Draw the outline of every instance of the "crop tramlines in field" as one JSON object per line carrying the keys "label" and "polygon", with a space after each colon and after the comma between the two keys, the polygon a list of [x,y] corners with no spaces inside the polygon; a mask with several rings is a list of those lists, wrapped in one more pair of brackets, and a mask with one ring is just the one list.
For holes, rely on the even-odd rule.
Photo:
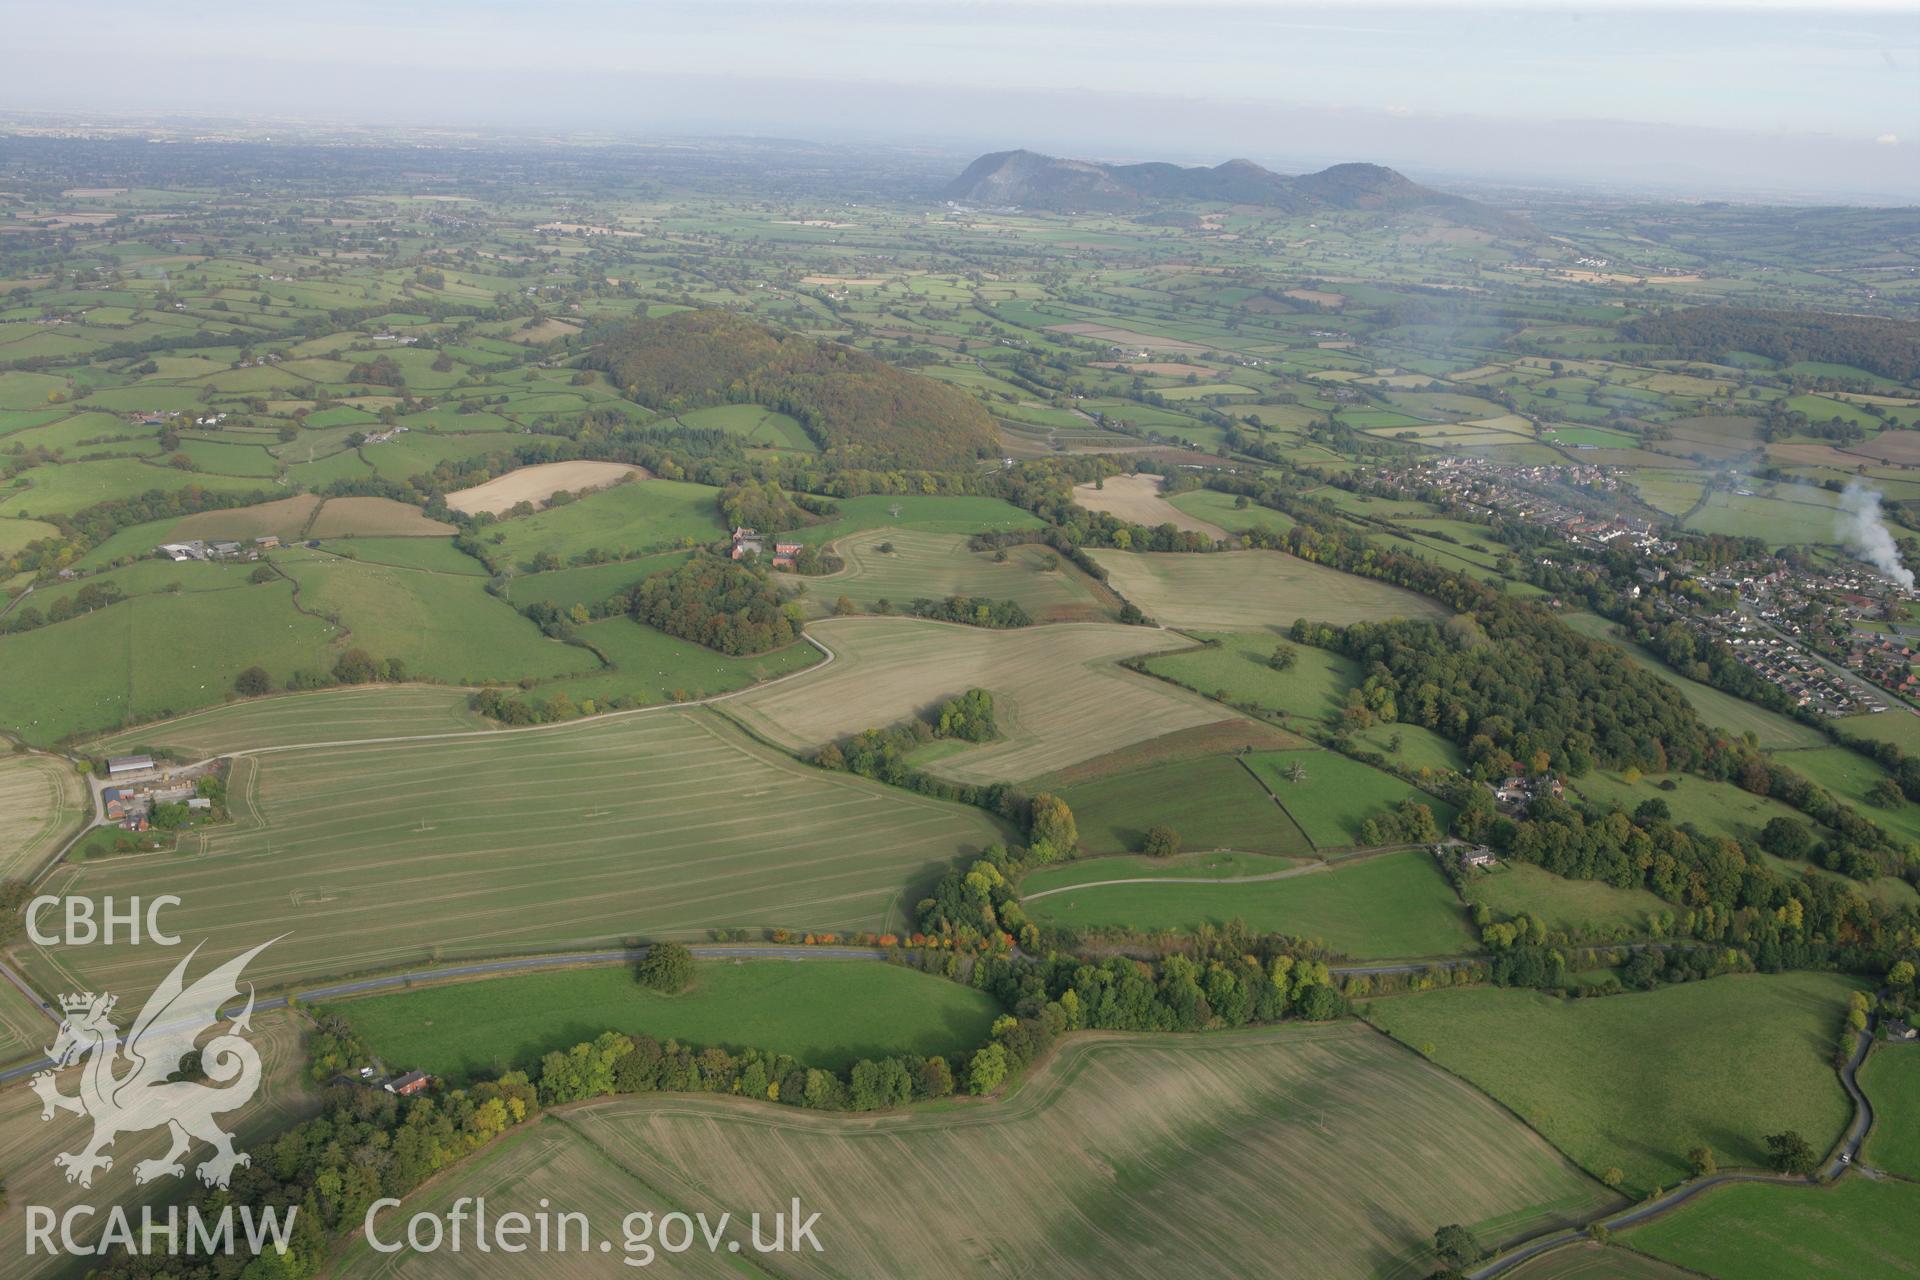
{"label": "crop tramlines in field", "polygon": [[[238,822],[206,834],[203,855],[133,857],[71,868],[53,891],[122,897],[165,891],[181,898],[168,927],[219,956],[285,933],[248,971],[262,985],[465,956],[616,943],[633,937],[697,935],[710,927],[780,925],[840,932],[901,927],[915,886],[952,860],[1004,836],[982,813],[806,768],[750,744],[705,712],[674,711],[556,728],[377,746],[320,748],[255,757],[234,786]],[[153,981],[169,956],[148,946],[52,950],[48,957],[98,989],[130,990]]]}
{"label": "crop tramlines in field", "polygon": [[86,819],[86,789],[70,765],[63,760],[45,756],[24,755],[0,760],[0,840],[0,879],[26,875],[63,840],[80,829]]}
{"label": "crop tramlines in field", "polygon": [[[782,1255],[780,1271],[802,1277],[1032,1275],[1154,1278],[1171,1274],[1413,1277],[1426,1274],[1433,1223],[1462,1221],[1497,1239],[1600,1207],[1612,1198],[1484,1096],[1372,1034],[1348,1025],[1291,1027],[1200,1037],[1089,1036],[1072,1041],[1014,1096],[986,1103],[872,1116],[835,1116],[726,1098],[659,1095],[614,1099],[547,1118],[530,1136],[472,1163],[394,1213],[413,1212],[482,1190],[502,1212],[579,1183],[614,1204],[606,1179],[622,1182],[630,1202],[741,1216],[799,1199],[820,1217],[824,1251]],[[341,1269],[352,1280],[387,1274],[388,1262],[357,1244]],[[466,1274],[445,1254],[411,1259],[407,1274],[430,1277]],[[501,1276],[552,1274],[552,1259],[501,1268]]]}
{"label": "crop tramlines in field", "polygon": [[150,748],[165,748],[195,760],[233,752],[410,735],[485,730],[488,722],[467,707],[470,694],[464,689],[427,685],[375,685],[286,694],[246,700],[127,730],[89,744],[88,750],[100,755],[124,754]]}
{"label": "crop tramlines in field", "polygon": [[[93,1221],[78,1220],[76,1231],[83,1240],[99,1230],[109,1205],[122,1207],[137,1224],[143,1204],[152,1204],[158,1221],[165,1222],[165,1201],[178,1195],[183,1184],[165,1176],[142,1186],[135,1181],[136,1164],[165,1154],[169,1137],[164,1127],[122,1133],[111,1149],[112,1168],[96,1172],[91,1189],[67,1180],[54,1155],[80,1150],[93,1126],[82,1118],[60,1114],[52,1124],[42,1120],[40,1099],[30,1088],[16,1086],[0,1093],[0,1150],[6,1151],[8,1192],[21,1203],[46,1206],[59,1215],[77,1206],[96,1206]],[[305,1020],[284,1010],[256,1013],[250,1040],[262,1059],[261,1088],[241,1109],[220,1115],[219,1124],[235,1134],[237,1148],[246,1150],[314,1113],[318,1101],[306,1078]],[[10,1259],[6,1275],[18,1278],[72,1276],[73,1258],[57,1248],[27,1252],[28,1216],[21,1211],[0,1215],[0,1255]],[[186,1188],[201,1187],[192,1170],[212,1149],[198,1143],[187,1158]],[[59,1088],[70,1096],[78,1091],[80,1068],[63,1072]],[[138,1000],[122,1003],[123,1022],[139,1010]],[[46,1044],[51,1035],[38,1035],[35,1043]]]}

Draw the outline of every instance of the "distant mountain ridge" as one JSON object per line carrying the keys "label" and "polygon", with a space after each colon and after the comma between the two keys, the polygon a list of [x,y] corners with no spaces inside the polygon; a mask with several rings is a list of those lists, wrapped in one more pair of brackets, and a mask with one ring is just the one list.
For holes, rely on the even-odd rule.
{"label": "distant mountain ridge", "polygon": [[1161,203],[1204,201],[1255,205],[1298,214],[1327,210],[1428,211],[1468,225],[1510,230],[1526,224],[1478,202],[1425,187],[1386,167],[1367,163],[1344,163],[1310,174],[1291,176],[1276,173],[1246,159],[1234,159],[1213,167],[1187,167],[1161,162],[1114,165],[1048,156],[1023,149],[983,154],[945,188],[944,198],[959,202],[1054,211],[1136,211]]}

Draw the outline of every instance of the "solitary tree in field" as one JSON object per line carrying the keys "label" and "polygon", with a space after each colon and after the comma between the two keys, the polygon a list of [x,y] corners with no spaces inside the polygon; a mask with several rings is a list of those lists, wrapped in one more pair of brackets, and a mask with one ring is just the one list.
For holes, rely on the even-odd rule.
{"label": "solitary tree in field", "polygon": [[636,968],[636,978],[643,985],[655,990],[671,994],[685,990],[692,982],[694,970],[694,959],[688,947],[675,942],[658,942],[651,946]]}
{"label": "solitary tree in field", "polygon": [[1029,831],[1029,844],[1041,861],[1050,860],[1054,857],[1071,857],[1077,847],[1077,826],[1074,816],[1065,801],[1049,793],[1043,792],[1033,796]]}
{"label": "solitary tree in field", "polygon": [[1308,773],[1302,761],[1296,760],[1289,764],[1284,775],[1289,782],[1296,785],[1307,781]]}
{"label": "solitary tree in field", "polygon": [[1457,1267],[1465,1267],[1477,1261],[1483,1256],[1483,1252],[1471,1232],[1459,1224],[1450,1224],[1435,1230],[1435,1249],[1443,1259]]}
{"label": "solitary tree in field", "polygon": [[1150,856],[1161,857],[1171,856],[1179,851],[1180,841],[1177,831],[1168,824],[1160,823],[1153,826],[1147,831],[1142,844],[1142,852]]}
{"label": "solitary tree in field", "polygon": [[1769,1166],[1780,1172],[1802,1176],[1810,1176],[1818,1165],[1818,1155],[1807,1141],[1797,1131],[1790,1130],[1766,1136],[1765,1141],[1768,1151]]}
{"label": "solitary tree in field", "polygon": [[1289,670],[1296,664],[1298,655],[1296,650],[1292,645],[1281,643],[1276,645],[1269,659],[1269,665],[1273,670],[1283,672]]}
{"label": "solitary tree in field", "polygon": [[1717,1163],[1711,1147],[1703,1145],[1692,1148],[1688,1155],[1689,1165],[1696,1176],[1709,1176],[1717,1172]]}

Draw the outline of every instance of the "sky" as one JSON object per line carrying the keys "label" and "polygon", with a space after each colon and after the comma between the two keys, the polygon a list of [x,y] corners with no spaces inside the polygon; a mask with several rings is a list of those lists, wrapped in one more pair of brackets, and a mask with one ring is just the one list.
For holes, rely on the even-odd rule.
{"label": "sky", "polygon": [[1802,198],[1920,200],[1920,0],[1867,0],[1843,6],[1700,0],[1688,5],[1637,0],[1302,5],[1281,0],[458,0],[333,0],[321,5],[252,0],[0,0],[0,27],[10,48],[0,110],[230,116],[596,131],[634,136],[719,133],[918,145],[965,152],[1023,146],[1102,158],[1211,162],[1242,155],[1288,170],[1353,159],[1392,164],[1414,174],[1713,195],[1746,192]]}

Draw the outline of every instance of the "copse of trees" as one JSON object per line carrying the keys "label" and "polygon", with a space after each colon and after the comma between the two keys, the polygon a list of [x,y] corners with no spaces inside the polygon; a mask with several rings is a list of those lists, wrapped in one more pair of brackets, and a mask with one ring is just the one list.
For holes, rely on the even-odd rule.
{"label": "copse of trees", "polygon": [[652,943],[635,968],[635,979],[642,985],[665,994],[677,994],[685,990],[693,981],[695,966],[693,954],[684,944],[670,941]]}
{"label": "copse of trees", "polygon": [[594,333],[590,366],[604,371],[635,400],[671,413],[723,403],[757,403],[794,417],[821,448],[825,463],[850,468],[920,467],[956,471],[999,452],[998,432],[980,402],[962,390],[901,370],[842,344],[777,331],[741,315],[719,310],[695,310],[621,324]]}
{"label": "copse of trees", "polygon": [[992,719],[992,696],[987,690],[975,688],[944,703],[927,718],[916,717],[892,727],[868,729],[820,749],[811,759],[818,767],[852,773],[942,799],[975,805],[1010,821],[1026,823],[1029,805],[1025,796],[1006,783],[966,784],[938,778],[909,764],[908,758],[915,749],[942,737],[968,741],[989,741],[997,732]]}
{"label": "copse of trees", "polygon": [[1790,311],[1745,307],[1703,306],[1648,315],[1621,325],[1621,335],[1630,341],[1661,347],[1684,359],[1721,363],[1732,352],[1756,352],[1784,365],[1805,361],[1848,365],[1908,385],[1920,380],[1920,325],[1910,321],[1839,313]]}
{"label": "copse of trees", "polygon": [[[376,1199],[404,1197],[441,1171],[538,1113],[538,1098],[526,1074],[516,1072],[464,1089],[405,1096],[345,1083],[323,1091],[319,1114],[253,1151],[251,1163],[235,1169],[227,1189],[195,1189],[189,1197],[203,1214],[214,1215],[228,1204],[293,1214],[288,1250],[250,1261],[246,1272],[286,1280],[302,1280],[324,1269],[332,1242],[359,1228]],[[246,1259],[157,1249],[134,1256],[117,1250],[92,1273],[104,1280],[231,1280]]]}
{"label": "copse of trees", "polygon": [[1456,835],[1485,842],[1507,858],[1533,864],[1564,878],[1602,881],[1619,888],[1645,888],[1677,907],[1673,928],[1677,934],[1744,950],[1759,971],[1840,966],[1851,970],[1881,972],[1899,955],[1912,954],[1920,937],[1920,909],[1887,904],[1846,881],[1809,872],[1799,875],[1775,869],[1758,846],[1672,822],[1664,813],[1576,807],[1548,797],[1533,800],[1523,820],[1499,815],[1485,801],[1463,808],[1453,827]]}
{"label": "copse of trees", "polygon": [[1362,822],[1360,842],[1363,846],[1377,846],[1404,843],[1428,842],[1438,839],[1441,833],[1430,805],[1410,796],[1393,809],[1367,818]]}
{"label": "copse of trees", "polygon": [[728,655],[756,654],[785,646],[799,637],[804,626],[799,605],[784,603],[763,574],[736,562],[703,552],[678,567],[644,578],[630,596],[630,613],[637,620]]}
{"label": "copse of trees", "polygon": [[1712,739],[1680,691],[1631,664],[1617,649],[1573,632],[1542,608],[1490,593],[1466,602],[1472,610],[1441,623],[1404,620],[1339,627],[1297,621],[1289,634],[1292,641],[1328,648],[1357,660],[1367,674],[1361,691],[1370,712],[1379,719],[1420,724],[1461,745],[1477,778],[1556,769],[1576,778],[1596,766],[1660,771],[1697,768],[1707,761]]}
{"label": "copse of trees", "polygon": [[347,381],[354,383],[382,386],[393,388],[404,388],[406,384],[404,372],[391,356],[381,355],[372,360],[356,363],[350,369]]}
{"label": "copse of trees", "polygon": [[801,507],[795,498],[774,481],[748,478],[724,487],[717,498],[722,518],[731,527],[748,527],[768,535],[802,528],[819,518]]}
{"label": "copse of trees", "polygon": [[936,713],[934,728],[937,737],[977,743],[991,740],[996,734],[993,696],[987,689],[975,687],[943,703]]}
{"label": "copse of trees", "polygon": [[1011,600],[996,601],[985,598],[950,596],[940,600],[917,597],[906,609],[914,616],[993,629],[1007,629],[1032,625],[1032,618],[1018,602]]}

